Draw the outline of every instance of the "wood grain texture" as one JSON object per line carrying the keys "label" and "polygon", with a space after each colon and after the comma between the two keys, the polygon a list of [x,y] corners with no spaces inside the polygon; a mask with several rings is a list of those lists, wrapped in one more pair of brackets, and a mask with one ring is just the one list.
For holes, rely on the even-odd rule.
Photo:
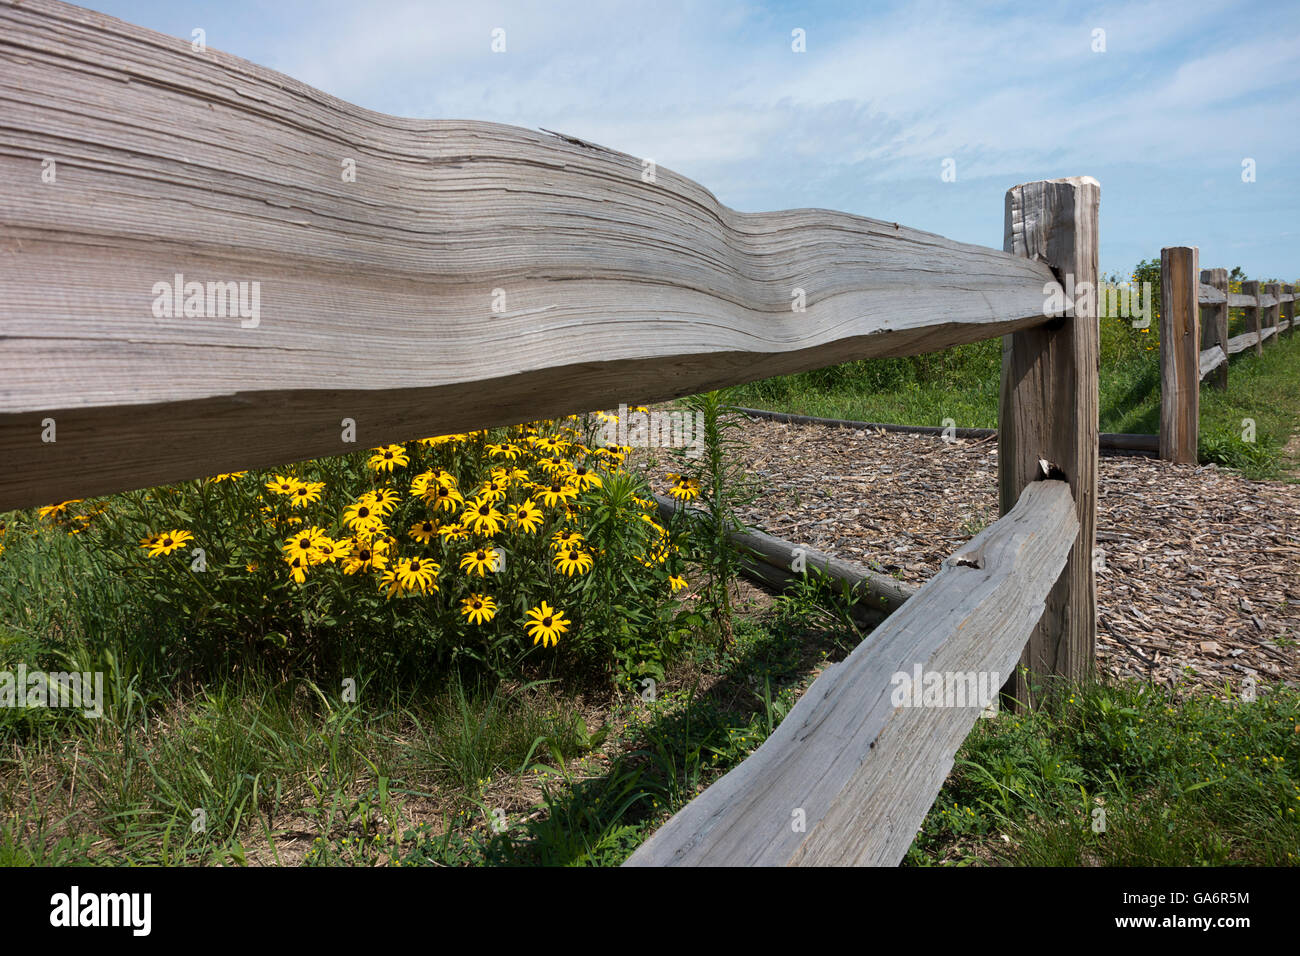
{"label": "wood grain texture", "polygon": [[[1200,282],[1202,313],[1202,333],[1201,346],[1202,350],[1217,348],[1224,352],[1223,361],[1210,366],[1207,372],[1202,351],[1201,378],[1205,379],[1208,373],[1211,386],[1221,390],[1227,389],[1229,368],[1227,360],[1226,349],[1229,336],[1229,306],[1227,302],[1227,293],[1229,288],[1228,271],[1223,268],[1201,270]],[[1206,305],[1204,293],[1208,288],[1219,296],[1218,302]]]}
{"label": "wood grain texture", "polygon": [[1206,269],[1201,271],[1201,279],[1198,288],[1198,301],[1201,306],[1214,306],[1228,303],[1226,292],[1216,287],[1208,276],[1218,270]]}
{"label": "wood grain texture", "polygon": [[1265,340],[1276,333],[1277,329],[1269,328],[1260,333],[1254,332],[1247,332],[1230,338],[1225,351],[1230,355],[1236,354],[1253,348],[1258,350],[1261,340]]}
{"label": "wood grain texture", "polygon": [[[1022,662],[1031,675],[1085,679],[1095,667],[1096,603],[1093,551],[1095,540],[1098,455],[1098,398],[1099,334],[1095,303],[1084,297],[1077,315],[1066,315],[1055,324],[1004,336],[999,417],[999,484],[1001,512],[1009,513],[1025,488],[1038,477],[1040,458],[1053,463],[1067,476],[1078,512],[1080,531],[1064,571],[1047,601],[1045,615],[1027,645]],[[1023,184],[1007,192],[1004,250],[1051,264],[1066,285],[1097,284],[1099,184],[1085,177]],[[1038,697],[1030,680],[1018,670],[1009,691],[1016,702],[1032,706]]]}
{"label": "wood grain texture", "polygon": [[1248,334],[1252,336],[1250,341],[1256,351],[1256,355],[1262,355],[1264,339],[1262,321],[1263,297],[1260,293],[1260,285],[1259,281],[1242,281],[1241,286],[1243,294],[1250,304],[1245,306],[1246,319]]}
{"label": "wood grain texture", "polygon": [[1289,336],[1294,334],[1296,307],[1294,289],[1293,285],[1283,285],[1283,299],[1284,303],[1281,315],[1281,323],[1283,331]]}
{"label": "wood grain texture", "polygon": [[1228,362],[1228,357],[1224,350],[1221,346],[1216,345],[1200,353],[1198,362],[1200,379],[1204,380],[1212,371],[1221,370]]}
{"label": "wood grain texture", "polygon": [[1180,463],[1196,463],[1198,438],[1201,335],[1199,325],[1198,289],[1199,285],[1199,252],[1197,247],[1165,247],[1161,252],[1160,368],[1161,372],[1160,458]]}
{"label": "wood grain texture", "polygon": [[[1079,529],[1075,506],[1065,481],[1039,481],[1026,488],[1016,506],[945,561],[942,569],[842,662],[827,667],[758,750],[675,815],[630,857],[625,865],[896,865],[902,858],[947,775],[958,748],[978,717],[980,706],[896,706],[892,699],[898,673],[973,673],[1006,677],[1043,613],[1046,597],[1061,573]],[[807,829],[796,831],[794,811],[803,810]]]}
{"label": "wood grain texture", "polygon": [[[858,215],[813,209],[748,214],[725,208],[703,187],[662,167],[645,183],[641,158],[520,128],[484,122],[401,119],[361,109],[240,59],[51,0],[0,5],[0,459],[0,510],[352,450],[341,442],[341,418],[354,418],[361,446],[606,407],[629,395],[646,402],[852,359],[938,350],[1040,323],[1050,270],[1039,263]],[[155,316],[155,286],[180,274],[186,282],[245,282],[261,291],[256,328],[235,317]],[[41,443],[44,418],[56,419],[57,442]],[[55,160],[56,181],[42,183],[42,160]],[[806,311],[793,311],[795,289],[804,289]],[[355,161],[355,182],[343,181],[346,161]]]}
{"label": "wood grain texture", "polygon": [[1271,302],[1267,307],[1264,325],[1280,332],[1281,312],[1282,306],[1281,299],[1282,287],[1280,283],[1270,283],[1264,287],[1267,293],[1267,297]]}

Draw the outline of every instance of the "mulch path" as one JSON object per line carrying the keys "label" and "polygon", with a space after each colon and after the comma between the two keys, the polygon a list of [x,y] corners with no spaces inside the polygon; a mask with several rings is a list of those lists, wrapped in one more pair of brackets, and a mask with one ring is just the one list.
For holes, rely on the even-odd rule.
{"label": "mulch path", "polygon": [[[1143,456],[1101,457],[1097,543],[1105,558],[1098,575],[1099,664],[1107,673],[1176,687],[1237,688],[1247,675],[1264,685],[1280,681],[1300,687],[1300,484],[1250,481],[1212,466],[1177,465]],[[775,422],[741,417],[736,455],[762,492],[742,516],[752,527],[919,585],[938,572],[943,559],[997,517],[997,439],[944,441],[937,437]],[[666,492],[664,456],[651,471],[656,492]]]}

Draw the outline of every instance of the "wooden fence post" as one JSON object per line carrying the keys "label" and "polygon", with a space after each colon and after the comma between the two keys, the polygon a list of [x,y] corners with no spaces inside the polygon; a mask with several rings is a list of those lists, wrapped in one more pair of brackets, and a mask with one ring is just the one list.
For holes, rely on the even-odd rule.
{"label": "wooden fence post", "polygon": [[[1045,696],[1041,678],[1058,677],[1079,681],[1095,667],[1096,617],[1094,558],[1099,432],[1098,415],[1099,328],[1097,315],[1099,183],[1090,176],[1025,183],[1006,193],[1004,250],[1049,264],[1064,285],[1066,313],[1051,323],[1004,336],[999,417],[999,483],[1001,514],[1013,509],[1026,485],[1040,477],[1040,458],[1061,470],[1070,486],[1078,514],[1079,532],[1063,570],[1046,601],[1044,613],[1024,649],[1016,675],[1004,688],[1018,703],[1031,706]],[[1054,314],[1048,295],[1053,289],[1045,288],[1045,314]]]}
{"label": "wooden fence post", "polygon": [[[1295,326],[1295,304],[1294,299],[1284,304],[1282,316],[1289,323],[1283,332],[1289,337],[1294,334]],[[1285,295],[1294,295],[1294,285],[1282,285],[1282,290]],[[1282,333],[1278,333],[1280,337]]]}
{"label": "wooden fence post", "polygon": [[1259,292],[1260,282],[1252,281],[1242,281],[1242,294],[1248,296],[1254,296],[1256,305],[1244,307],[1247,323],[1247,330],[1256,334],[1255,349],[1257,355],[1262,355],[1262,332],[1259,301]]}
{"label": "wooden fence post", "polygon": [[[1218,345],[1227,357],[1227,347],[1229,316],[1229,308],[1226,300],[1228,293],[1228,271],[1223,268],[1201,270],[1201,282],[1210,285],[1224,293],[1225,300],[1222,304],[1204,307],[1201,317],[1202,338],[1201,343],[1202,350]],[[1216,388],[1223,390],[1227,388],[1229,362],[1225,360],[1220,366],[1210,373],[1209,382]]]}
{"label": "wooden fence post", "polygon": [[1168,247],[1161,250],[1162,303],[1160,321],[1161,412],[1160,417],[1160,458],[1182,463],[1196,463],[1199,413],[1199,366],[1200,344],[1199,317],[1199,255],[1197,247]]}
{"label": "wooden fence post", "polygon": [[1281,305],[1280,298],[1282,287],[1279,283],[1270,283],[1264,287],[1266,292],[1274,298],[1274,305],[1268,308],[1269,320],[1269,327],[1274,329],[1273,339],[1275,343],[1280,340]]}

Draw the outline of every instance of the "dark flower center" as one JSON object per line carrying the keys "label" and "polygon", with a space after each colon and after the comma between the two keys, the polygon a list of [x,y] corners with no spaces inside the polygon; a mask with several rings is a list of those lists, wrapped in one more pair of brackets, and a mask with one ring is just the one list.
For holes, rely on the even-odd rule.
{"label": "dark flower center", "polygon": [[163,540],[163,545],[169,547],[173,544],[173,540],[169,537],[168,537]]}
{"label": "dark flower center", "polygon": [[479,550],[476,554],[476,559],[479,561],[485,561],[486,557],[485,552]]}
{"label": "dark flower center", "polygon": [[479,601],[474,601],[472,606],[476,611],[482,607],[482,603]]}
{"label": "dark flower center", "polygon": [[543,627],[548,628],[552,627],[552,618],[549,616],[542,620]]}

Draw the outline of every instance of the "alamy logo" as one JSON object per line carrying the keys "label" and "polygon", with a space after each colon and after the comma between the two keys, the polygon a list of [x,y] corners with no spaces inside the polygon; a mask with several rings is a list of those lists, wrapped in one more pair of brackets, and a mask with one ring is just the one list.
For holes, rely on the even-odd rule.
{"label": "alamy logo", "polygon": [[601,443],[605,445],[618,445],[630,447],[643,447],[686,448],[685,457],[698,458],[703,454],[705,426],[703,412],[675,411],[628,411],[626,404],[620,404],[617,417],[606,417],[602,425]]}
{"label": "alamy logo", "polygon": [[925,671],[918,662],[910,675],[902,670],[891,675],[892,692],[891,701],[893,707],[954,707],[959,708],[976,707],[990,711],[1003,685],[997,672],[951,672]]}
{"label": "alamy logo", "polygon": [[50,925],[56,927],[131,927],[135,936],[148,936],[151,931],[151,893],[81,893],[78,886],[73,885],[68,893],[56,893],[51,898]]}
{"label": "alamy logo", "polygon": [[16,672],[0,671],[0,707],[17,708],[60,708],[81,709],[86,717],[102,717],[103,683],[103,672],[58,672],[28,671],[25,664],[20,664]]}
{"label": "alamy logo", "polygon": [[155,297],[152,307],[152,315],[157,318],[185,317],[190,318],[215,318],[240,317],[242,328],[256,328],[260,323],[260,281],[246,281],[184,281],[183,273],[174,275],[174,282],[160,281],[154,284],[151,291]]}

